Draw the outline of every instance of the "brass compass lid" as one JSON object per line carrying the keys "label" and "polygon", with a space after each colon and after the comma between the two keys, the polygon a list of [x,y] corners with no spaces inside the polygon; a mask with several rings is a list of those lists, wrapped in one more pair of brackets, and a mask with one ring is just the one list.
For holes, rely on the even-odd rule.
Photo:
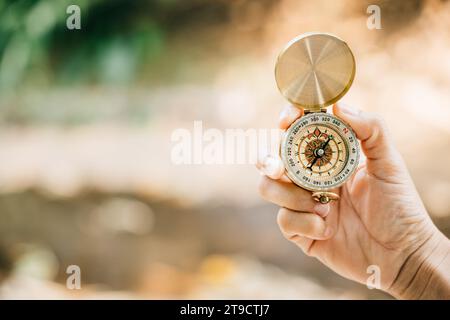
{"label": "brass compass lid", "polygon": [[291,40],[278,56],[275,69],[275,76],[278,87],[280,91],[290,102],[298,107],[312,111],[318,111],[338,101],[349,89],[353,81],[355,74],[355,59],[348,45],[342,40],[333,35],[325,33],[305,33]]}

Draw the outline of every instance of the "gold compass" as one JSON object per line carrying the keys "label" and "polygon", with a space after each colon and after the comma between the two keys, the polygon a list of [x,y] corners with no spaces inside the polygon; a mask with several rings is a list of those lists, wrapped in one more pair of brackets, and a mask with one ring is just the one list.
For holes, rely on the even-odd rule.
{"label": "gold compass", "polygon": [[339,118],[327,112],[326,107],[336,102],[349,90],[355,75],[355,59],[348,45],[342,40],[333,35],[324,33],[308,33],[299,36],[289,42],[279,55],[275,69],[276,82],[280,91],[293,105],[303,109],[305,114],[288,128],[283,137],[280,150],[281,157],[284,163],[287,175],[294,183],[303,188],[312,191],[314,199],[323,203],[338,199],[338,195],[331,191],[340,186],[350,177],[358,166],[359,158],[359,144],[351,128]]}

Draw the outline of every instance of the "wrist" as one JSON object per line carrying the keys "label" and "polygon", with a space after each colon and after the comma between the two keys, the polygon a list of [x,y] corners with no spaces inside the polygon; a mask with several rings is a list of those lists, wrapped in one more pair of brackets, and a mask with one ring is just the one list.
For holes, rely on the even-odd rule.
{"label": "wrist", "polygon": [[443,235],[437,228],[435,233],[405,260],[394,282],[389,289],[388,292],[395,297],[401,299],[450,299],[450,240]]}

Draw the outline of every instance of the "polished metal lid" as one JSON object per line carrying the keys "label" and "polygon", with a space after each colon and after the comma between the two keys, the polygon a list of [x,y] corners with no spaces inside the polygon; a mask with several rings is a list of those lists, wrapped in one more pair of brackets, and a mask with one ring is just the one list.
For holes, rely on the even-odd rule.
{"label": "polished metal lid", "polygon": [[281,93],[295,106],[315,112],[332,104],[339,100],[349,89],[353,81],[355,74],[355,59],[349,47],[344,41],[333,35],[325,33],[306,33],[295,38],[287,44],[278,57],[275,69],[275,76],[278,87]]}

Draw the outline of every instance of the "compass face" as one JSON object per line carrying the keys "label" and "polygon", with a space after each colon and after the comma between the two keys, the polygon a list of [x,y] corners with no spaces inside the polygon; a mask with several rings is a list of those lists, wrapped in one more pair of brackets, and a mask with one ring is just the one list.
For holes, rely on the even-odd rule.
{"label": "compass face", "polygon": [[344,183],[352,174],[358,165],[359,159],[359,149],[358,142],[351,128],[340,119],[330,114],[324,113],[311,113],[297,120],[286,132],[281,145],[281,154],[286,170],[287,174],[292,181],[298,185],[308,190],[315,191],[327,190],[338,187]]}

